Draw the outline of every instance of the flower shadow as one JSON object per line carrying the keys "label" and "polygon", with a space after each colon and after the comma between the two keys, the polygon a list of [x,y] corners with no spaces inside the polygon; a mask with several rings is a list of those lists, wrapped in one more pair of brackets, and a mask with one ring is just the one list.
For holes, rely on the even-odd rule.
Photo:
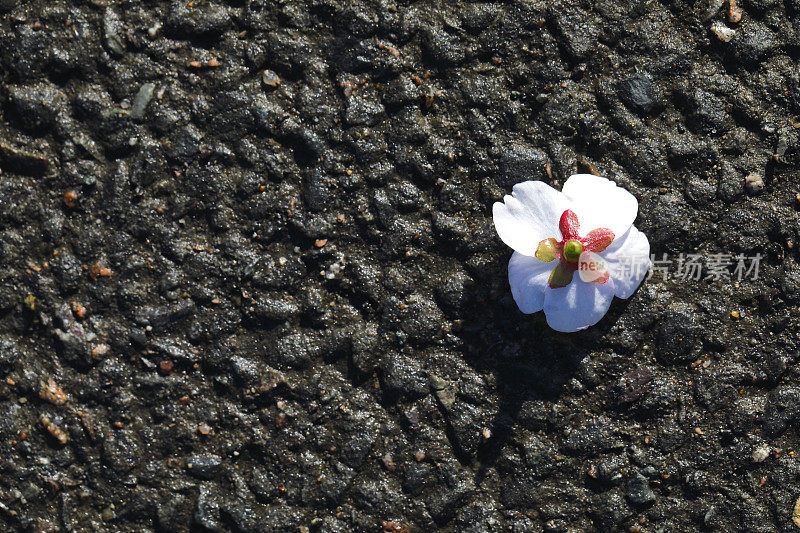
{"label": "flower shadow", "polygon": [[[476,483],[480,483],[500,457],[518,425],[549,431],[556,431],[558,422],[566,413],[557,412],[559,400],[565,393],[581,387],[581,363],[590,354],[609,346],[606,338],[628,306],[630,301],[615,298],[609,311],[599,323],[585,330],[574,333],[562,333],[552,330],[547,324],[543,312],[527,315],[521,313],[511,297],[507,287],[477,283],[469,297],[470,303],[462,320],[462,328],[457,333],[464,345],[464,361],[479,373],[493,376],[498,407],[489,425],[491,436],[482,443],[476,455],[477,465]],[[494,279],[505,280],[499,271]]]}

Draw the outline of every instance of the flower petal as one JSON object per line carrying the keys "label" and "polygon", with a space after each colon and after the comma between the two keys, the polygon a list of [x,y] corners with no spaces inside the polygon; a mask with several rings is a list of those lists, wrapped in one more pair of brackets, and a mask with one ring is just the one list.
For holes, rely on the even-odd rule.
{"label": "flower petal", "polygon": [[555,330],[563,332],[573,332],[584,329],[597,323],[607,312],[614,296],[614,280],[612,279],[603,284],[582,282],[576,271],[572,282],[565,287],[557,289],[548,289],[545,294],[544,310],[548,325]]}
{"label": "flower petal", "polygon": [[542,182],[536,181],[526,181],[515,185],[512,190],[512,195],[506,195],[503,202],[496,202],[493,207],[493,217],[496,230],[503,242],[519,253],[530,256],[534,255],[540,242],[544,239],[559,236],[559,218],[563,211],[570,208],[570,203],[563,194]]}
{"label": "flower petal", "polygon": [[521,312],[528,314],[542,310],[548,281],[553,265],[541,261],[533,257],[514,252],[509,262],[508,269],[509,279],[512,295]]}
{"label": "flower petal", "polygon": [[605,260],[614,282],[617,297],[625,299],[629,298],[641,283],[650,268],[650,248],[648,238],[633,225],[625,234],[618,238],[603,252],[602,256]]}
{"label": "flower petal", "polygon": [[633,223],[638,211],[638,202],[632,194],[608,179],[588,174],[577,174],[571,176],[564,184],[562,191],[574,205],[574,210],[578,216],[582,227],[587,229],[602,228],[608,228],[617,236],[623,235]]}

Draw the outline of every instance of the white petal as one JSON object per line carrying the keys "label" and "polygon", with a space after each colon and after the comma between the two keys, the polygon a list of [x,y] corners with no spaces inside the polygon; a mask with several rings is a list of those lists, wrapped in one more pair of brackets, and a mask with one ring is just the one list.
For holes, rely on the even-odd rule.
{"label": "white petal", "polygon": [[548,288],[545,294],[544,310],[548,325],[555,330],[563,332],[573,332],[584,329],[597,323],[607,312],[614,296],[614,280],[612,279],[603,284],[582,282],[576,271],[570,284],[565,287],[554,289]]}
{"label": "white petal", "polygon": [[515,185],[512,190],[512,195],[506,195],[503,202],[496,202],[493,207],[493,217],[496,230],[503,242],[521,254],[533,256],[541,240],[552,237],[562,240],[558,224],[562,212],[571,208],[570,203],[563,194],[542,182],[536,181],[526,181]]}
{"label": "white petal", "polygon": [[509,279],[512,295],[521,312],[528,314],[538,312],[543,308],[548,281],[552,269],[558,264],[557,260],[550,262],[543,262],[536,258],[514,252],[509,262],[508,271]]}
{"label": "white petal", "polygon": [[608,179],[589,174],[578,174],[570,176],[561,190],[574,205],[574,210],[578,217],[581,228],[580,233],[584,235],[594,229],[602,227],[608,228],[618,237],[625,233],[633,223],[638,211],[638,202],[632,194]]}
{"label": "white petal", "polygon": [[633,225],[625,234],[614,240],[610,246],[600,254],[605,260],[614,281],[617,297],[625,299],[629,298],[641,283],[647,273],[650,266],[650,248],[648,238]]}

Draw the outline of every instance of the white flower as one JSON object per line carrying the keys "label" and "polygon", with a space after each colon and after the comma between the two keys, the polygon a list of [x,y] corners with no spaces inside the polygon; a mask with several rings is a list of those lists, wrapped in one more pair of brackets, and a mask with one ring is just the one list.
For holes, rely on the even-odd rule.
{"label": "white flower", "polygon": [[544,310],[549,327],[562,332],[574,332],[596,324],[606,313],[614,296],[625,299],[631,296],[643,279],[650,266],[649,243],[645,235],[632,226],[638,210],[638,202],[632,194],[607,179],[589,174],[575,174],[568,179],[560,192],[540,181],[528,181],[514,185],[512,193],[493,205],[493,216],[495,227],[501,239],[514,250],[508,268],[511,293],[523,314]]}

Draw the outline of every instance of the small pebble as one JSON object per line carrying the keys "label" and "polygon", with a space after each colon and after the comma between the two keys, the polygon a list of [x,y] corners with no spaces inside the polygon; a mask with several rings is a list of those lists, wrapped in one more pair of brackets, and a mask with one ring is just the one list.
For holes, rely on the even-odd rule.
{"label": "small pebble", "polygon": [[90,272],[91,276],[95,279],[98,277],[109,277],[112,273],[111,269],[107,267],[107,266],[100,262],[96,262],[92,267]]}
{"label": "small pebble", "polygon": [[737,23],[741,21],[742,17],[742,9],[738,7],[735,0],[729,0],[729,7],[728,18],[729,22],[733,23]]}
{"label": "small pebble", "polygon": [[40,390],[39,394],[40,398],[49,402],[55,405],[63,405],[67,399],[66,395],[63,391],[52,378],[48,378],[47,382],[40,381]]}
{"label": "small pebble", "polygon": [[796,502],[793,511],[792,518],[793,522],[796,526],[800,528],[800,497],[799,497]]}
{"label": "small pebble", "polygon": [[40,421],[42,425],[57,441],[63,445],[67,443],[69,439],[67,434],[63,431],[45,415],[40,416]]}
{"label": "small pebble", "polygon": [[154,38],[158,35],[160,28],[161,30],[162,25],[160,22],[157,22],[147,30],[148,35],[150,38]]}
{"label": "small pebble", "polygon": [[769,447],[763,445],[756,448],[752,453],[752,459],[754,463],[760,463],[764,461],[768,458],[770,451]]}
{"label": "small pebble", "polygon": [[384,454],[381,460],[385,467],[389,470],[394,470],[396,467],[396,465],[391,454],[387,452],[388,453]]}
{"label": "small pebble", "polygon": [[87,308],[78,302],[74,301],[71,304],[72,310],[75,314],[77,318],[81,319],[85,317],[87,313]]}
{"label": "small pebble", "polygon": [[651,489],[647,478],[638,472],[633,477],[629,479],[626,488],[626,495],[629,501],[635,505],[646,505],[655,501],[656,497],[655,493]]}
{"label": "small pebble", "polygon": [[77,202],[78,196],[76,191],[70,190],[65,193],[63,197],[64,204],[69,208],[73,209],[77,207]]}
{"label": "small pebble", "polygon": [[146,108],[152,99],[153,98],[156,87],[154,83],[146,83],[141,86],[134,99],[130,113],[131,117],[135,119],[142,119],[145,115]]}
{"label": "small pebble", "polygon": [[745,187],[748,192],[753,193],[758,193],[764,188],[764,184],[763,179],[761,175],[756,173],[752,173],[745,177]]}
{"label": "small pebble", "polygon": [[265,70],[262,76],[262,81],[266,87],[275,88],[281,85],[281,80],[276,73],[270,70]]}
{"label": "small pebble", "polygon": [[96,357],[100,357],[104,356],[110,352],[110,346],[106,344],[99,344],[93,348],[91,352],[92,356]]}
{"label": "small pebble", "polygon": [[736,34],[736,30],[727,27],[724,23],[717,21],[711,27],[711,31],[717,36],[719,40],[726,43],[731,41]]}

